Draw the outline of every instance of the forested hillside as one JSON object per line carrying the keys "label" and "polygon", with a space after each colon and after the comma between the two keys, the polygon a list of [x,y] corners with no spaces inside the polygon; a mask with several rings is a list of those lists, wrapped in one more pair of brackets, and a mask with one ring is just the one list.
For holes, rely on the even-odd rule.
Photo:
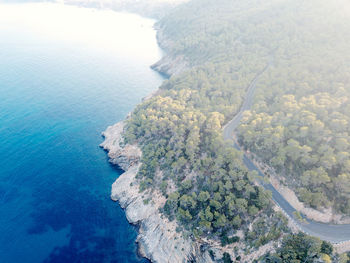
{"label": "forested hillside", "polygon": [[138,106],[128,120],[124,135],[129,143],[137,142],[143,147],[142,166],[138,176],[141,181],[140,191],[160,190],[168,198],[162,212],[171,219],[177,219],[178,224],[195,236],[208,236],[215,239],[221,238],[223,244],[240,240],[235,235],[237,229],[245,230],[244,239],[253,246],[259,246],[273,240],[277,240],[288,231],[282,216],[272,211],[270,194],[254,183],[254,176],[243,166],[241,154],[222,139],[222,126],[237,113],[244,99],[246,90],[253,78],[269,64],[268,68],[259,81],[253,109],[245,115],[244,122],[239,129],[239,141],[286,177],[301,199],[314,207],[331,206],[344,213],[350,213],[349,195],[350,191],[349,121],[350,109],[349,103],[350,53],[347,49],[350,43],[349,2],[344,0],[335,1],[317,0],[304,1],[300,0],[194,0],[177,8],[158,22],[157,26],[167,43],[164,47],[173,57],[182,56],[192,68],[165,81],[157,95]]}
{"label": "forested hillside", "polygon": [[[258,216],[270,218],[264,226],[253,224],[262,239],[254,239],[254,231],[246,238],[255,242],[257,246],[264,244],[273,239],[277,239],[286,231],[285,222],[280,215],[275,215],[271,210],[271,194],[254,184],[250,174],[241,161],[242,155],[230,145],[224,142],[221,133],[223,124],[239,110],[247,87],[256,73],[264,68],[269,58],[249,55],[248,51],[239,54],[238,50],[243,50],[242,43],[233,48],[231,56],[225,56],[229,47],[237,44],[236,38],[230,33],[230,29],[238,30],[232,23],[232,15],[226,8],[233,10],[230,1],[215,2],[207,1],[205,6],[202,1],[195,1],[176,9],[173,13],[159,22],[158,26],[162,32],[172,43],[170,52],[174,55],[181,54],[193,65],[192,69],[171,78],[163,84],[158,95],[138,106],[129,119],[125,134],[127,141],[140,143],[143,147],[142,166],[139,173],[141,184],[141,191],[151,188],[159,188],[168,199],[163,211],[170,219],[175,219],[195,236],[207,235],[227,241],[226,234],[232,235],[238,229],[244,230]],[[214,16],[208,20],[205,16],[211,9],[218,9]],[[194,41],[204,42],[203,51]],[[213,40],[222,42],[222,47],[211,43]],[[200,31],[207,23],[209,32]],[[236,236],[228,242],[239,241]],[[183,39],[184,33],[189,39]],[[216,21],[220,16],[220,23]],[[223,30],[225,24],[228,28]],[[199,11],[194,14],[194,9]],[[250,61],[249,57],[255,60]]]}
{"label": "forested hillside", "polygon": [[[285,177],[302,201],[315,208],[332,207],[339,212],[350,214],[350,185],[349,124],[350,108],[349,104],[350,60],[349,44],[350,40],[350,5],[348,1],[301,1],[271,0],[267,1],[205,1],[198,2],[193,1],[187,5],[178,7],[177,11],[160,21],[160,27],[173,43],[171,52],[175,54],[184,54],[194,68],[190,73],[171,79],[168,85],[163,85],[168,89],[194,89],[193,99],[196,107],[200,107],[202,111],[217,111],[225,115],[225,121],[231,118],[240,106],[246,88],[255,75],[272,60],[272,64],[259,81],[254,108],[246,114],[245,123],[239,130],[239,138],[246,148],[255,153]],[[200,103],[196,96],[202,98]]]}
{"label": "forested hillside", "polygon": [[348,50],[350,41],[349,31],[350,27],[349,10],[350,5],[348,1],[307,1],[300,5],[295,1],[295,10],[282,19],[289,23],[285,28],[284,39],[274,53],[274,63],[259,81],[254,109],[246,114],[244,121],[239,130],[239,137],[242,144],[251,151],[256,153],[267,163],[276,169],[277,173],[285,177],[300,199],[314,208],[333,207],[336,211],[350,215],[350,139],[349,135],[350,127],[349,121],[350,115],[350,54]]}

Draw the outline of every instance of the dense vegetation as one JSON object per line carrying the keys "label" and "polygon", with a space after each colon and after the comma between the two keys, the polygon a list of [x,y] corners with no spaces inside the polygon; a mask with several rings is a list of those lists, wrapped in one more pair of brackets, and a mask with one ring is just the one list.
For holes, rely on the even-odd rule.
{"label": "dense vegetation", "polygon": [[[127,142],[137,142],[143,147],[142,165],[139,172],[140,191],[159,189],[168,199],[161,211],[171,219],[177,219],[181,227],[189,231],[195,236],[207,236],[220,239],[223,245],[238,241],[236,229],[244,229],[244,239],[252,246],[256,247],[281,238],[288,231],[284,217],[272,211],[270,194],[252,182],[253,175],[242,164],[242,155],[222,140],[222,126],[238,112],[248,86],[256,74],[269,65],[268,69],[260,79],[253,109],[246,114],[243,125],[239,129],[239,141],[283,174],[290,177],[293,186],[302,186],[298,192],[301,199],[315,207],[332,205],[340,211],[348,213],[350,192],[348,120],[350,109],[347,103],[349,76],[349,58],[341,53],[346,51],[349,35],[346,30],[349,24],[343,22],[346,9],[337,7],[345,0],[334,3],[324,0],[266,0],[194,0],[179,7],[157,23],[167,43],[166,50],[173,57],[181,56],[189,63],[190,69],[164,82],[157,95],[139,105],[128,119],[125,134]],[[289,239],[300,238],[292,235],[286,237],[284,243],[287,247]],[[324,190],[326,195],[320,195]]]}
{"label": "dense vegetation", "polygon": [[306,235],[302,233],[297,234],[289,235],[282,240],[282,244],[275,254],[269,254],[265,256],[263,262],[268,263],[281,263],[285,262],[302,263],[310,263],[323,262],[328,263],[333,262],[332,259],[333,248],[331,244],[327,242],[322,241],[317,238],[311,237]]}
{"label": "dense vegetation", "polygon": [[[264,210],[273,220],[267,220],[266,232],[271,228],[274,234],[255,244],[267,242],[272,239],[279,238],[282,233],[275,225],[282,226],[286,222],[276,223],[280,218],[271,213],[270,194],[252,183],[251,175],[241,162],[242,155],[222,140],[222,125],[238,111],[243,99],[247,87],[255,74],[266,66],[265,61],[246,53],[232,52],[232,58],[225,55],[227,49],[237,42],[232,34],[224,31],[219,35],[204,34],[198,29],[207,25],[209,31],[221,31],[223,25],[214,21],[220,16],[220,20],[231,29],[238,30],[231,24],[232,16],[225,8],[231,6],[230,1],[215,2],[210,0],[203,7],[203,1],[194,1],[175,10],[173,14],[166,17],[158,23],[163,33],[172,40],[170,53],[175,56],[181,54],[193,65],[192,69],[171,78],[164,83],[156,96],[138,106],[129,119],[125,134],[127,141],[141,143],[143,152],[142,165],[138,176],[141,181],[141,191],[151,187],[160,189],[168,199],[163,209],[164,213],[171,219],[175,218],[196,236],[205,235],[220,237],[223,244],[239,241],[234,235],[234,230],[243,228]],[[204,17],[213,7],[222,9],[211,20]],[[209,49],[203,53],[202,46],[193,45],[193,38],[206,43],[203,47]],[[223,42],[221,47],[211,42],[214,38]],[[185,43],[182,33],[192,37]],[[193,13],[193,7],[199,12]],[[194,50],[201,52],[195,54]]]}
{"label": "dense vegetation", "polygon": [[332,207],[339,212],[350,214],[350,121],[350,73],[349,68],[350,54],[348,50],[350,24],[348,20],[350,4],[343,1],[332,3],[324,1],[311,1],[305,2],[298,7],[299,1],[295,1],[295,5],[289,3],[288,8],[294,7],[296,11],[286,14],[286,18],[276,20],[272,27],[278,26],[279,21],[287,21],[291,24],[285,27],[284,37],[285,41],[274,53],[274,63],[262,77],[259,83],[255,105],[251,111],[247,113],[243,124],[239,130],[240,142],[286,178],[286,182],[295,189],[300,199],[314,208]]}
{"label": "dense vegetation", "polygon": [[279,172],[285,174],[286,178],[294,179],[293,186],[297,186],[297,192],[301,200],[316,208],[327,207],[331,204],[338,210],[350,214],[350,160],[349,127],[348,122],[350,115],[350,106],[345,95],[343,95],[344,89],[339,89],[337,93],[332,95],[328,93],[317,93],[313,95],[303,96],[299,100],[290,94],[282,96],[272,104],[270,110],[261,112],[254,111],[246,115],[245,123],[240,129],[242,141],[246,147],[255,152]]}
{"label": "dense vegetation", "polygon": [[161,96],[156,96],[140,105],[136,109],[129,120],[125,135],[128,142],[132,142],[137,139],[143,146],[142,166],[137,177],[142,178],[141,191],[149,187],[157,187],[169,198],[162,211],[171,218],[176,217],[178,221],[183,223],[184,227],[197,235],[216,233],[222,234],[233,229],[239,229],[244,222],[249,220],[249,216],[256,216],[261,210],[270,207],[270,194],[260,187],[253,185],[250,179],[251,176],[240,160],[240,153],[222,141],[221,126],[224,120],[224,116],[216,111],[205,114],[195,108],[188,102],[190,91],[182,90],[177,92],[175,87],[171,92],[171,96],[167,96],[167,91]]}
{"label": "dense vegetation", "polygon": [[350,6],[348,1],[341,0],[332,2],[324,0],[301,1],[279,0],[261,1],[257,0],[243,1],[220,0],[216,1],[193,1],[186,5],[178,7],[177,11],[161,20],[160,25],[165,35],[171,39],[173,44],[170,51],[174,54],[184,54],[192,66],[205,65],[204,68],[223,67],[231,70],[216,71],[214,78],[223,81],[212,86],[209,93],[206,89],[202,90],[201,81],[214,76],[206,71],[207,76],[194,74],[192,78],[199,79],[198,84],[184,78],[180,86],[198,90],[201,96],[210,97],[201,105],[196,104],[203,110],[215,110],[225,115],[225,120],[230,119],[242,100],[243,91],[256,73],[271,61],[273,63],[259,81],[255,107],[246,119],[240,130],[240,140],[246,148],[256,153],[267,163],[276,168],[277,172],[286,176],[290,185],[296,190],[300,199],[315,208],[332,206],[335,210],[346,214],[350,214],[350,148],[349,125],[350,109],[349,103],[350,63],[350,54],[347,47],[350,42]]}
{"label": "dense vegetation", "polygon": [[[256,74],[264,68],[270,59],[270,54],[274,50],[264,46],[268,41],[261,43],[248,39],[251,33],[246,28],[249,21],[254,17],[251,6],[240,2],[240,7],[233,6],[230,1],[193,1],[188,4],[178,8],[173,14],[166,17],[158,23],[164,35],[171,39],[173,44],[168,52],[175,56],[184,54],[193,67],[188,71],[171,78],[163,84],[158,95],[138,106],[129,119],[125,134],[128,142],[138,141],[142,146],[143,153],[142,166],[138,175],[141,180],[141,190],[151,187],[160,189],[168,199],[163,209],[164,213],[171,219],[175,218],[196,236],[205,234],[214,237],[220,237],[223,244],[235,241],[234,230],[246,228],[251,221],[254,229],[245,235],[246,240],[255,247],[277,239],[286,231],[285,222],[271,212],[270,194],[252,183],[251,176],[241,161],[241,155],[229,145],[222,141],[222,124],[234,116],[241,104],[247,87]],[[209,19],[204,15],[214,8],[217,12]],[[258,215],[265,220],[252,220]],[[234,14],[240,14],[238,21]],[[242,17],[242,9],[246,15]]]}

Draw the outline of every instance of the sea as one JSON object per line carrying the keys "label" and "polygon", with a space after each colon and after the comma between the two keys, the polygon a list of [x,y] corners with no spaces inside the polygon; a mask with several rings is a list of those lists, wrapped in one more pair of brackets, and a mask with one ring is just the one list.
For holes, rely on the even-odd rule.
{"label": "sea", "polygon": [[149,262],[137,255],[137,227],[129,224],[121,207],[110,199],[111,186],[122,171],[110,164],[106,153],[98,146],[103,140],[101,134],[108,126],[124,119],[143,98],[160,86],[164,77],[150,69],[150,65],[160,59],[162,53],[157,44],[153,20],[133,14],[71,6],[53,3],[24,3],[20,4],[0,3],[0,263],[75,262],[116,262],[120,263]]}

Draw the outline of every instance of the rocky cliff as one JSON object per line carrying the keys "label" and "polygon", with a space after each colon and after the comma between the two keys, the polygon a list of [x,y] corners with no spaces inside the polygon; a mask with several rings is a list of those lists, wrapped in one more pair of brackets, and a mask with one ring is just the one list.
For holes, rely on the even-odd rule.
{"label": "rocky cliff", "polygon": [[114,201],[118,201],[121,207],[125,209],[127,218],[129,222],[139,226],[139,231],[137,240],[139,247],[139,253],[153,262],[158,262],[163,263],[167,262],[171,263],[190,262],[213,262],[207,250],[204,251],[204,245],[199,241],[194,241],[190,238],[185,238],[182,233],[176,233],[176,222],[171,222],[160,214],[158,209],[162,206],[166,200],[158,191],[146,192],[139,192],[139,184],[136,178],[137,173],[140,166],[141,151],[137,145],[133,145],[125,144],[122,135],[124,126],[124,122],[120,122],[107,128],[103,135],[105,139],[101,146],[107,151],[110,158],[110,162],[121,167],[125,172],[113,183],[111,197]]}
{"label": "rocky cliff", "polygon": [[157,40],[159,45],[166,53],[160,60],[151,66],[151,68],[167,76],[177,75],[178,74],[184,71],[189,68],[189,64],[185,57],[180,55],[175,55],[170,52],[172,50],[172,46],[173,44],[171,40],[166,37],[163,33],[163,30],[157,25],[156,24],[155,28],[157,31]]}

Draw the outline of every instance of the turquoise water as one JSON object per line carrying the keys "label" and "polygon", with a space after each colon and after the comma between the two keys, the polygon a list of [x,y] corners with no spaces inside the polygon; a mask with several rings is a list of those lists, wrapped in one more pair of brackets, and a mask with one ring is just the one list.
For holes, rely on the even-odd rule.
{"label": "turquoise water", "polygon": [[160,56],[152,26],[154,21],[134,15],[49,4],[0,5],[0,215],[0,262],[147,262],[136,255],[136,228],[128,224],[122,209],[109,199],[111,185],[121,172],[109,165],[106,153],[97,146],[103,141],[100,134],[107,126],[123,119],[143,97],[160,85],[163,78],[149,68]]}

